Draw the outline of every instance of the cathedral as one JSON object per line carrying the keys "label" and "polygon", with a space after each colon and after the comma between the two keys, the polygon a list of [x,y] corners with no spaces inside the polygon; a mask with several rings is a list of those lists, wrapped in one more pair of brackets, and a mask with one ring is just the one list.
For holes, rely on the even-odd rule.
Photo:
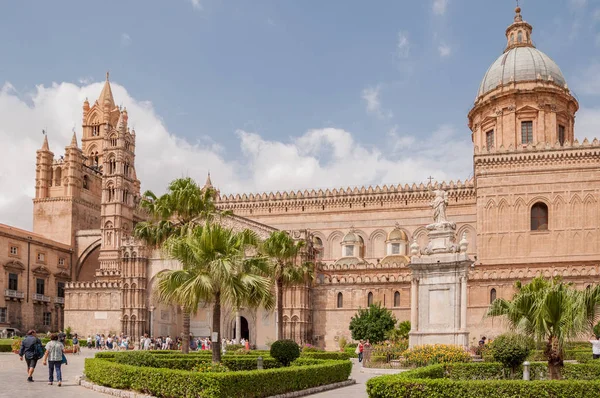
{"label": "cathedral", "polygon": [[[348,323],[357,310],[376,302],[392,311],[398,320],[410,320],[414,289],[409,263],[429,241],[426,226],[431,222],[433,192],[442,190],[447,198],[447,218],[456,224],[456,234],[469,242],[462,246],[473,263],[464,284],[465,315],[460,323],[473,341],[503,333],[501,322],[483,317],[491,301],[512,296],[514,282],[541,274],[547,277],[559,276],[581,288],[600,281],[600,240],[598,202],[600,195],[600,141],[574,139],[575,117],[579,105],[557,64],[532,43],[532,26],[524,20],[519,7],[506,31],[506,47],[484,75],[467,118],[473,144],[473,178],[465,181],[432,182],[428,184],[392,185],[231,195],[217,194],[217,206],[234,214],[221,222],[235,229],[251,229],[264,239],[275,230],[287,230],[294,238],[308,241],[306,256],[316,264],[315,280],[310,284],[286,288],[284,295],[284,337],[334,350],[340,337],[350,338]],[[122,332],[137,340],[141,334],[178,336],[181,332],[182,309],[157,302],[152,292],[158,272],[180,266],[131,238],[132,227],[145,216],[139,211],[140,186],[135,167],[136,132],[128,127],[128,110],[115,105],[108,76],[100,96],[92,105],[84,101],[81,145],[75,136],[62,157],[56,159],[46,139],[37,153],[33,232],[28,237],[41,244],[57,264],[11,255],[18,234],[27,235],[27,231],[0,228],[1,260],[5,270],[0,276],[6,292],[0,300],[0,325],[36,326],[41,321],[49,328],[71,327],[81,335]],[[237,312],[225,308],[220,330],[225,338],[244,337],[261,348],[276,340],[276,313],[264,309],[242,308]],[[191,331],[195,336],[210,337],[212,330],[211,303],[205,303],[191,319]],[[34,300],[35,279],[44,278],[55,298],[63,285],[61,300]],[[55,314],[47,326],[45,316],[14,316],[15,311]],[[27,282],[16,285],[14,274]],[[205,186],[214,186],[209,175]]]}

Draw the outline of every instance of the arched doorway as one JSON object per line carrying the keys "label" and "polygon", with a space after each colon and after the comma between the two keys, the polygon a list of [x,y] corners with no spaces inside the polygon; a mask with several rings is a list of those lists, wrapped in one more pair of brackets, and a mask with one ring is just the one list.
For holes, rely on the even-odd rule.
{"label": "arched doorway", "polygon": [[[241,334],[240,338],[242,338],[246,340],[249,340],[250,333],[249,328],[249,324],[246,318],[242,316],[241,317]],[[235,322],[234,320],[233,335],[235,339],[236,333],[236,327]]]}

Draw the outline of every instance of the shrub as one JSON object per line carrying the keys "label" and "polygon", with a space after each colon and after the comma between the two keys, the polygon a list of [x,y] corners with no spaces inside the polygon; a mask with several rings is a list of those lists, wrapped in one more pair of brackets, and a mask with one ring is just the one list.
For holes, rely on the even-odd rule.
{"label": "shrub", "polygon": [[300,352],[299,347],[297,343],[291,340],[278,340],[271,345],[270,354],[272,357],[279,361],[282,365],[287,366],[296,359],[300,356]]}
{"label": "shrub", "polygon": [[11,350],[14,351],[18,351],[20,348],[21,343],[22,339],[21,338],[18,338],[14,339],[11,346]]}
{"label": "shrub", "polygon": [[225,346],[227,352],[228,351],[236,351],[240,349],[245,349],[245,346],[241,344],[229,344]]}
{"label": "shrub", "polygon": [[304,352],[301,354],[301,358],[310,358],[321,359],[342,360],[347,360],[352,357],[351,355],[346,352],[335,352],[318,351],[314,352]]}
{"label": "shrub", "polygon": [[470,355],[463,347],[452,345],[435,344],[437,345],[428,345],[416,346],[405,351],[404,355],[407,364],[419,366],[457,362],[468,362],[472,359]]}
{"label": "shrub", "polygon": [[395,328],[396,319],[391,311],[383,307],[379,303],[371,305],[368,309],[360,309],[351,319],[349,327],[353,340],[370,340],[371,345],[384,341],[386,333]]}
{"label": "shrub", "polygon": [[530,338],[518,334],[510,333],[499,335],[490,345],[491,355],[495,361],[502,363],[505,367],[510,368],[513,372],[526,360],[534,346],[534,341]]}
{"label": "shrub", "polygon": [[446,398],[454,397],[487,398],[491,396],[498,398],[520,397],[527,398],[547,397],[562,398],[578,397],[589,398],[600,396],[600,365],[590,365],[566,364],[562,375],[568,380],[558,381],[540,380],[548,377],[547,364],[543,363],[532,363],[532,370],[533,381],[509,380],[510,376],[516,379],[522,378],[522,374],[510,375],[501,363],[454,363],[442,365],[435,365],[417,369],[397,375],[393,375],[374,378],[367,382],[367,391],[370,398],[397,397],[423,398],[427,397]]}
{"label": "shrub", "polygon": [[0,344],[0,352],[12,352],[12,345],[10,344],[9,344],[4,343]]}
{"label": "shrub", "polygon": [[228,372],[229,370],[227,367],[219,363],[214,363],[210,362],[212,363],[202,363],[194,367],[193,367],[192,371],[197,372],[205,373],[210,372]]}
{"label": "shrub", "polygon": [[323,352],[325,351],[321,349],[310,344],[305,344],[302,349],[302,352]]}
{"label": "shrub", "polygon": [[[143,368],[112,362],[106,359],[94,358],[87,358],[85,362],[85,375],[93,382],[107,387],[138,391],[161,398],[176,397],[226,398],[235,397],[260,398],[347,380],[350,374],[352,365],[351,361],[320,361],[316,364],[261,370],[233,372],[218,372],[206,373],[167,369]],[[299,358],[296,362],[307,363]]]}
{"label": "shrub", "polygon": [[148,367],[159,367],[158,361],[156,357],[150,353],[146,351],[132,351],[130,352],[119,352],[115,353],[114,358],[117,363],[135,366]]}
{"label": "shrub", "polygon": [[341,351],[345,351],[344,350],[347,344],[347,340],[346,337],[343,336],[339,338],[339,347]]}

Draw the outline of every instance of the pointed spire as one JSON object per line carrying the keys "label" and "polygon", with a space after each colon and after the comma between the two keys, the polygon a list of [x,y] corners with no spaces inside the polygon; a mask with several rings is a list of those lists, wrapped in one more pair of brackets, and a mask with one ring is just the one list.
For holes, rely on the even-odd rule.
{"label": "pointed spire", "polygon": [[44,135],[44,141],[41,150],[45,151],[49,151],[49,147],[47,135],[45,133]]}
{"label": "pointed spire", "polygon": [[70,146],[73,147],[77,148],[78,147],[76,133],[77,132],[73,131],[73,135]]}
{"label": "pointed spire", "polygon": [[212,188],[213,186],[210,175],[210,171],[209,170],[207,177],[204,187],[204,188],[208,187]]}
{"label": "pointed spire", "polygon": [[106,80],[104,86],[102,90],[99,98],[99,102],[103,105],[109,105],[111,109],[115,107],[115,104],[110,84],[109,79],[109,72],[107,72],[106,75]]}
{"label": "pointed spire", "polygon": [[521,9],[517,1],[517,6],[515,9],[515,15],[513,19],[514,22],[506,29],[507,46],[504,52],[506,52],[516,47],[534,47],[531,36],[533,28],[530,24],[523,20],[521,13]]}
{"label": "pointed spire", "polygon": [[125,132],[126,130],[126,124],[125,120],[126,114],[123,113],[125,112],[120,112],[119,118],[117,123],[116,130],[120,132]]}

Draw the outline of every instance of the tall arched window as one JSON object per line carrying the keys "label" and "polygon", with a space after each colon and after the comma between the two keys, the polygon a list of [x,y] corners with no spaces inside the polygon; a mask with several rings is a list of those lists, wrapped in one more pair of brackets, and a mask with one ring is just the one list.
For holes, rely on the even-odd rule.
{"label": "tall arched window", "polygon": [[86,175],[84,175],[83,180],[83,189],[89,190],[87,189],[89,189],[89,183],[88,176]]}
{"label": "tall arched window", "polygon": [[369,292],[368,294],[368,298],[367,302],[368,306],[374,305],[373,304],[373,296],[372,292]]}
{"label": "tall arched window", "polygon": [[491,304],[496,300],[497,294],[495,287],[490,290],[490,304]]}
{"label": "tall arched window", "polygon": [[319,237],[315,237],[313,243],[314,241],[314,248],[316,252],[315,256],[317,260],[322,260],[324,255],[324,248],[323,241]]}
{"label": "tall arched window", "polygon": [[522,43],[523,38],[522,35],[522,31],[519,31],[517,37],[517,39],[518,43]]}
{"label": "tall arched window", "polygon": [[533,231],[548,230],[548,208],[546,204],[541,202],[538,202],[532,206],[531,211],[531,230]]}
{"label": "tall arched window", "polygon": [[343,308],[343,295],[340,291],[337,296],[337,308]]}
{"label": "tall arched window", "polygon": [[400,294],[397,290],[394,294],[394,307],[399,307],[400,305]]}

